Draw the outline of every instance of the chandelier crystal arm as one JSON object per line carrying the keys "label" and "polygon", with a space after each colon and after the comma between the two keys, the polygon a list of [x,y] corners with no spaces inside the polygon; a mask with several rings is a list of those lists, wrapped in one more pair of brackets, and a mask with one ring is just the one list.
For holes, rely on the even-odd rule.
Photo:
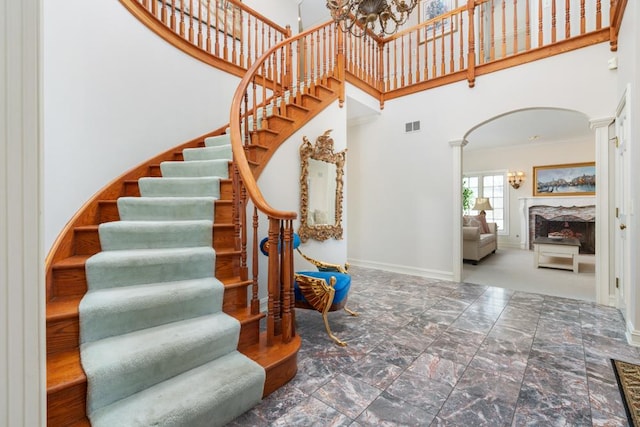
{"label": "chandelier crystal arm", "polygon": [[370,31],[374,34],[377,30],[380,36],[395,34],[399,27],[405,23],[413,10],[417,6],[418,0],[326,0],[326,6],[330,12],[332,18],[343,32],[347,32],[357,37],[361,37],[366,35]]}

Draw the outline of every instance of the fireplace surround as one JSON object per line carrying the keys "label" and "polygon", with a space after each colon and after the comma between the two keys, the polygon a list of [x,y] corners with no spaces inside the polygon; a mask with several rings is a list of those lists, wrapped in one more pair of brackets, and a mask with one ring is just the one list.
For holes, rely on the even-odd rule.
{"label": "fireplace surround", "polygon": [[589,254],[595,254],[595,197],[591,196],[581,197],[534,197],[520,198],[520,249],[533,249],[533,240],[537,237],[546,237],[550,235],[558,237],[575,237],[580,239],[581,245],[580,253]]}

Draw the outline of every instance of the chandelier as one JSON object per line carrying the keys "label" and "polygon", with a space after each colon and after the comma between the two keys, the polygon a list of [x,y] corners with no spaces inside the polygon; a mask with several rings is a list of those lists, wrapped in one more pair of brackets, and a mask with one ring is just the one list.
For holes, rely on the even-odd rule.
{"label": "chandelier", "polygon": [[333,19],[344,33],[348,32],[357,37],[361,37],[369,31],[377,33],[381,36],[394,34],[402,24],[406,22],[412,10],[416,7],[419,0],[327,0],[326,5]]}

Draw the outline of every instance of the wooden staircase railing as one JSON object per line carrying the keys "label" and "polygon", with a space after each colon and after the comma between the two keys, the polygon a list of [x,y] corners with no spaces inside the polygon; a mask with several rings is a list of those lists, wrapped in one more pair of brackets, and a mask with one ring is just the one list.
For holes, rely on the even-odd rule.
{"label": "wooden staircase railing", "polygon": [[613,51],[617,48],[617,35],[626,1],[580,0],[506,0],[499,2],[488,0],[468,0],[454,9],[386,38],[373,36],[358,38],[347,34],[345,40],[347,80],[380,99],[382,105],[384,101],[445,84],[465,80],[473,88],[477,76],[609,40]]}
{"label": "wooden staircase railing", "polygon": [[[258,279],[259,243],[266,234],[269,242],[268,259],[268,302],[265,339],[268,346],[291,342],[297,338],[294,326],[293,265],[293,222],[297,216],[296,212],[274,209],[264,198],[256,182],[256,176],[260,170],[255,164],[263,151],[272,150],[264,136],[281,126],[288,119],[304,116],[316,105],[322,103],[323,95],[333,93],[338,89],[340,101],[344,100],[341,69],[343,64],[343,54],[339,47],[342,41],[342,33],[336,31],[333,24],[322,24],[272,47],[248,70],[235,93],[231,109],[230,128],[235,168],[234,187],[240,196],[239,210],[236,216],[242,234],[238,235],[241,248],[246,248],[251,238],[252,259],[254,282]],[[259,215],[267,216],[268,230],[261,235]],[[251,225],[247,216],[247,199],[254,205]],[[259,304],[253,299],[252,310],[259,310]]]}
{"label": "wooden staircase railing", "polygon": [[290,31],[265,17],[237,0],[119,0],[123,5],[144,24],[163,38],[185,52],[202,61],[230,73],[242,77],[247,69],[268,49],[290,36]]}

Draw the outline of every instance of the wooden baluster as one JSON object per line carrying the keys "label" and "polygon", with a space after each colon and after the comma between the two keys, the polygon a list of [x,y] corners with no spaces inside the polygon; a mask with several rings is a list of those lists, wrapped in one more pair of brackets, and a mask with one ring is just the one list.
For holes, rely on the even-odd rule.
{"label": "wooden baluster", "polygon": [[400,58],[400,62],[401,78],[400,83],[401,87],[405,87],[405,69],[406,69],[404,64],[405,62],[405,50],[404,35],[400,40],[401,53]]}
{"label": "wooden baluster", "polygon": [[157,0],[151,0],[151,12],[154,17],[157,17]]}
{"label": "wooden baluster", "polygon": [[393,87],[395,90],[398,86],[397,75],[397,38],[395,38],[394,41],[394,56],[393,54],[394,62],[393,82]]}
{"label": "wooden baluster", "polygon": [[309,76],[308,84],[310,87],[310,93],[315,96],[315,81],[316,75],[315,75],[317,43],[317,33],[315,32],[310,35],[310,44],[309,61],[310,59]]}
{"label": "wooden baluster", "polygon": [[[167,5],[164,3],[162,3],[161,8],[161,20],[166,26],[168,23],[167,19],[168,19],[166,8],[167,10]],[[155,5],[155,2],[154,3]]]}
{"label": "wooden baluster", "polygon": [[565,0],[565,39],[567,39],[571,37],[570,18],[570,0]]}
{"label": "wooden baluster", "polygon": [[253,233],[252,268],[252,287],[251,310],[251,314],[255,315],[260,312],[259,287],[258,283],[259,271],[259,264],[258,260],[259,256],[258,249],[259,242],[258,241],[259,221],[257,208],[254,205],[253,222]]}
{"label": "wooden baluster", "polygon": [[501,57],[502,58],[506,57],[506,0],[503,0],[502,3],[501,25],[502,30]]}
{"label": "wooden baluster", "polygon": [[490,45],[489,60],[491,61],[495,60],[495,6],[493,1],[491,2],[490,23]]}
{"label": "wooden baluster", "polygon": [[536,47],[542,47],[543,45],[543,0],[539,0],[538,3],[538,46]]}
{"label": "wooden baluster", "polygon": [[261,25],[261,49],[259,53],[259,56],[263,56],[261,55],[266,51],[265,48],[265,23],[261,21],[260,23]]}
{"label": "wooden baluster", "polygon": [[275,320],[275,329],[274,331],[276,336],[281,336],[282,334],[283,290],[283,277],[284,255],[284,225],[281,220],[278,220],[279,225],[278,248],[279,248],[278,253],[279,258],[278,261],[278,286],[276,292],[278,297],[274,298],[275,306],[274,310]]}
{"label": "wooden baluster", "polygon": [[[458,31],[459,33],[459,54],[460,52],[459,61],[459,70],[464,70],[465,66],[464,54],[464,50],[463,48],[464,44],[463,27],[464,29],[463,22],[463,13],[459,13],[459,26],[460,30]],[[480,44],[482,50],[482,45],[480,42]]]}
{"label": "wooden baluster", "polygon": [[[247,13],[247,24],[246,29],[247,27],[246,38],[247,49],[246,58],[246,64],[247,68],[250,68],[252,64],[252,43],[251,30],[252,32],[251,21],[252,15]],[[244,47],[244,42],[245,38],[243,38],[242,44]]]}
{"label": "wooden baluster", "polygon": [[266,106],[267,92],[267,78],[268,74],[267,69],[267,63],[269,63],[268,59],[263,62],[261,66],[262,84],[261,83],[262,91],[262,96],[258,104],[262,106],[262,118],[261,125],[263,129],[268,127],[268,123]]}
{"label": "wooden baluster", "polygon": [[222,0],[215,0],[215,52],[215,56],[220,57],[220,48],[219,35],[221,31],[220,30],[220,9],[219,2]]}
{"label": "wooden baluster", "polygon": [[[485,19],[484,17],[485,13],[485,8],[488,3],[483,3],[479,5],[480,14],[479,12],[479,54],[480,56],[479,63],[482,64],[485,62],[485,45],[484,43],[485,27],[484,23]],[[461,46],[463,46],[462,43],[461,41]],[[461,16],[462,18],[462,13]]]}
{"label": "wooden baluster", "polygon": [[513,28],[514,32],[513,43],[513,54],[517,54],[519,50],[518,45],[518,17],[517,10],[518,12],[517,4],[517,0],[513,0]]}
{"label": "wooden baluster", "polygon": [[148,2],[149,0],[142,0],[142,1],[143,8],[144,6],[147,10],[149,5]]}
{"label": "wooden baluster", "polygon": [[328,28],[328,43],[327,45],[328,53],[326,57],[328,62],[327,67],[327,83],[328,81],[328,75],[335,76],[335,71],[336,63],[335,56],[334,56],[337,49],[334,49],[336,41],[333,34],[333,27],[331,24]]}
{"label": "wooden baluster", "polygon": [[258,26],[258,18],[254,19],[254,62],[260,57],[258,50],[259,50],[258,33],[259,35]]}
{"label": "wooden baluster", "polygon": [[526,22],[525,25],[526,26],[525,33],[525,51],[529,51],[531,48],[531,27],[530,4],[530,0],[526,0],[525,5],[526,10],[525,17]]}
{"label": "wooden baluster", "polygon": [[449,66],[449,73],[453,73],[455,68],[454,59],[454,19],[456,19],[456,15],[451,15],[449,19],[449,38],[450,42],[449,51],[449,59],[450,57]]}
{"label": "wooden baluster", "polygon": [[338,93],[339,106],[342,107],[346,98],[345,94],[346,90],[345,89],[346,85],[345,82],[346,78],[345,73],[345,42],[344,33],[337,28],[337,25],[334,29],[334,34],[336,35],[337,55],[336,55],[338,78],[341,83],[343,83],[339,85],[339,95]]}
{"label": "wooden baluster", "polygon": [[328,67],[327,69],[329,59],[328,52],[329,49],[327,35],[327,30],[326,26],[322,28],[323,40],[323,57],[322,80],[322,84],[327,85],[327,79]]}
{"label": "wooden baluster", "polygon": [[237,51],[237,39],[236,28],[237,10],[238,8],[232,5],[231,21],[231,25],[230,36],[229,35],[226,37],[230,38],[232,45],[231,62],[234,64],[238,64]]}
{"label": "wooden baluster", "polygon": [[[297,40],[296,45],[295,61],[294,64],[297,64],[296,70],[295,91],[295,95],[293,92],[291,95],[293,103],[300,105],[300,83],[302,79],[301,77],[303,64],[301,64],[299,58],[301,58],[302,51],[304,48],[303,44],[304,38]],[[294,90],[294,88],[291,89]]]}
{"label": "wooden baluster", "polygon": [[385,88],[384,75],[384,42],[377,42],[376,44],[377,52],[376,50],[377,60],[377,82],[376,87],[380,92],[384,92]]}
{"label": "wooden baluster", "polygon": [[255,76],[252,83],[253,83],[252,87],[253,87],[252,106],[251,112],[252,120],[251,133],[251,137],[248,143],[252,144],[253,142],[252,138],[256,134],[257,130],[257,85],[256,80],[257,76]]}
{"label": "wooden baluster", "polygon": [[[412,38],[410,32],[407,36],[408,40],[408,75],[407,77],[408,81],[408,85],[414,84],[413,83],[413,59]],[[403,45],[405,37],[403,34]]]}
{"label": "wooden baluster", "polygon": [[319,29],[314,33],[315,43],[315,68],[313,73],[314,75],[313,81],[314,81],[311,91],[312,94],[315,95],[315,85],[321,83],[322,75],[321,69],[322,67],[322,55],[321,33],[321,29]]}
{"label": "wooden baluster", "polygon": [[211,9],[210,0],[207,0],[207,8],[206,13],[207,11],[206,42],[206,48],[207,52],[211,52],[211,46],[212,48],[211,39]]}
{"label": "wooden baluster", "polygon": [[420,82],[421,80],[420,54],[419,50],[420,46],[419,37],[419,29],[415,31],[416,48],[414,49],[415,53],[416,65],[415,73],[416,77],[416,83]]}
{"label": "wooden baluster", "polygon": [[282,341],[286,343],[290,342],[293,334],[292,325],[292,318],[291,314],[292,310],[292,299],[293,279],[293,228],[291,220],[286,220],[284,229],[283,258],[283,287],[282,291],[283,295],[282,322]]}
{"label": "wooden baluster", "polygon": [[585,0],[581,0],[580,9],[580,34],[585,34],[586,30],[586,26],[585,7]]}
{"label": "wooden baluster", "polygon": [[188,37],[189,41],[193,43],[194,39],[194,28],[193,23],[195,16],[194,18],[193,0],[189,0],[190,5],[189,14],[189,28]]}
{"label": "wooden baluster", "polygon": [[[597,30],[601,29],[602,25],[602,19],[601,4],[601,0],[596,0],[596,30]],[[614,9],[614,7],[610,8],[610,14],[613,13]]]}
{"label": "wooden baluster", "polygon": [[185,34],[185,24],[184,20],[185,16],[184,5],[184,0],[180,0],[180,19],[179,32],[180,36],[184,38]]}
{"label": "wooden baluster", "polygon": [[551,43],[555,43],[556,41],[556,2],[555,0],[551,0],[551,12],[552,16],[551,35]]}
{"label": "wooden baluster", "polygon": [[469,50],[468,57],[467,78],[469,87],[475,87],[475,67],[476,63],[475,50],[475,33],[474,26],[475,0],[468,0],[467,6],[469,27]]}
{"label": "wooden baluster", "polygon": [[171,3],[171,12],[170,23],[170,27],[174,32],[176,29],[176,20],[175,11],[176,7],[175,4],[175,0],[172,0]]}
{"label": "wooden baluster", "polygon": [[367,82],[372,85],[374,81],[374,64],[373,45],[373,41],[371,38],[367,38],[366,54],[367,74]]}
{"label": "wooden baluster", "polygon": [[428,55],[428,44],[427,35],[426,30],[427,32],[426,26],[422,26],[418,28],[419,33],[419,37],[423,37],[423,55],[424,61],[423,80],[426,81],[429,79]]}
{"label": "wooden baluster", "polygon": [[[240,46],[239,63],[240,67],[245,67],[245,44],[244,42],[245,38],[244,31],[245,27],[244,22],[244,14],[240,8],[239,15],[239,19],[240,23],[239,34],[238,33],[239,38],[238,42]],[[247,16],[249,17],[252,15],[247,12]]]}
{"label": "wooden baluster", "polygon": [[222,2],[222,7],[224,8],[222,13],[223,19],[223,31],[222,36],[224,37],[223,44],[223,57],[225,60],[229,60],[229,53],[228,42],[229,38],[228,17],[228,3]]}
{"label": "wooden baluster", "polygon": [[241,204],[240,217],[240,249],[241,253],[240,270],[240,277],[242,281],[248,281],[247,248],[247,230],[248,226],[247,221],[247,191],[241,179],[240,181],[240,190],[241,188],[240,199]]}
{"label": "wooden baluster", "polygon": [[443,17],[440,21],[440,28],[442,28],[441,45],[441,75],[445,75],[446,73],[446,68],[445,63],[446,65],[445,50],[445,42],[446,38],[445,33],[445,27],[446,23]]}
{"label": "wooden baluster", "polygon": [[[248,92],[245,92],[244,97],[244,111],[241,115],[241,119],[243,119],[242,125],[243,129],[243,146],[245,147],[249,146],[250,142],[250,131],[248,121],[248,116],[249,118],[248,111],[249,111],[248,107],[249,97]],[[255,76],[254,79],[255,82]]]}
{"label": "wooden baluster", "polygon": [[278,220],[269,217],[268,242],[268,307],[266,323],[267,339],[267,345],[271,346],[274,342],[274,338],[276,334],[276,311],[279,310],[279,301],[280,297],[279,292],[280,285],[279,262],[278,248],[279,240],[279,227]]}
{"label": "wooden baluster", "polygon": [[202,24],[203,26],[202,15],[202,1],[198,0],[198,18],[197,16],[198,27],[197,46],[201,48],[203,47],[204,40],[203,39]]}
{"label": "wooden baluster", "polygon": [[390,62],[390,47],[391,43],[385,43],[386,47],[386,64],[385,83],[384,90],[387,91],[391,90],[391,82],[390,77],[391,73]]}
{"label": "wooden baluster", "polygon": [[436,42],[436,30],[435,32],[436,27],[435,22],[432,26],[432,37],[431,41],[432,45],[432,76],[433,78],[437,77],[437,62],[436,49],[437,51]]}

